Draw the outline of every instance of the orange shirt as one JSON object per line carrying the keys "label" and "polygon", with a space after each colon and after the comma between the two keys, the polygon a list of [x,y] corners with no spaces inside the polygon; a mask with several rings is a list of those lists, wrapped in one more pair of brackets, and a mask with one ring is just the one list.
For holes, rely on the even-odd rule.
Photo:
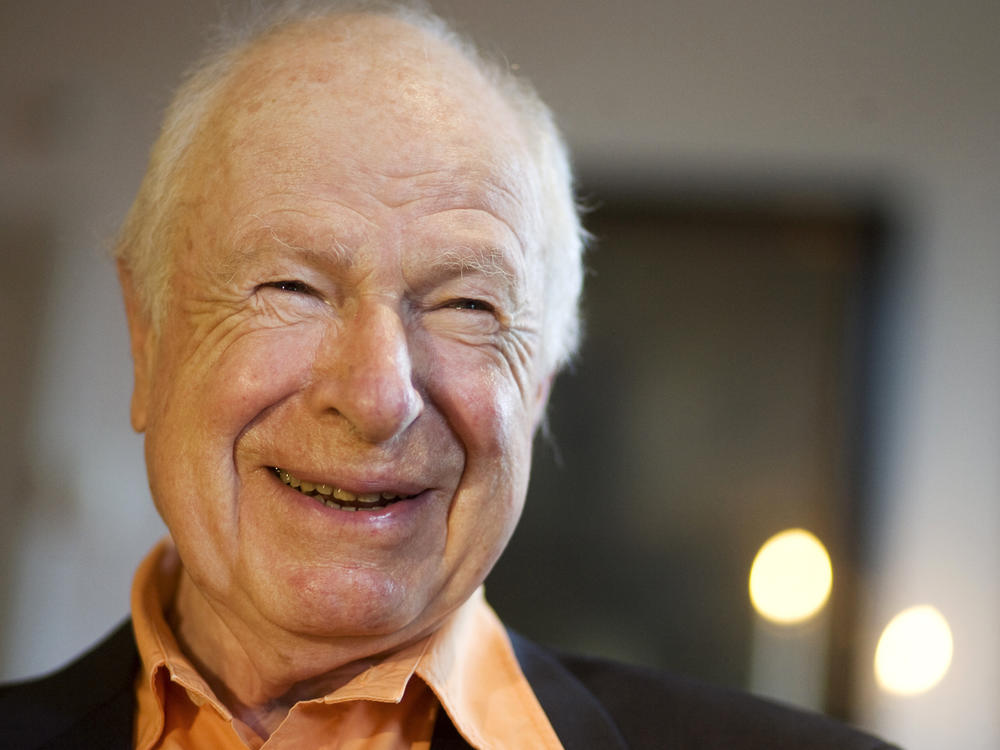
{"label": "orange shirt", "polygon": [[214,750],[333,748],[341,750],[428,750],[438,710],[445,710],[458,731],[475,748],[530,748],[561,750],[560,743],[520,669],[503,627],[479,590],[432,635],[383,659],[328,695],[296,703],[267,741],[230,713],[183,654],[163,615],[175,592],[181,565],[171,542],[164,540],[144,559],[136,574],[132,592],[132,616],[142,667],[136,681],[137,706],[134,741],[136,750],[210,748]]}

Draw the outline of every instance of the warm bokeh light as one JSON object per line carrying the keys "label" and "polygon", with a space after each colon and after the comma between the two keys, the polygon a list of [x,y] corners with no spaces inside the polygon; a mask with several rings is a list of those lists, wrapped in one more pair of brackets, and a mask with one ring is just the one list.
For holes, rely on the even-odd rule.
{"label": "warm bokeh light", "polygon": [[928,605],[920,605],[905,610],[892,619],[883,632],[877,646],[874,665],[876,677],[882,688],[889,692],[901,695],[914,695],[928,691],[942,679],[950,666],[953,650],[952,634],[947,621],[938,610]]}
{"label": "warm bokeh light", "polygon": [[749,586],[751,600],[756,610],[765,618],[776,623],[788,625],[803,622],[817,613],[826,603],[832,587],[832,568],[829,556],[823,544],[811,533],[802,529],[788,529],[770,538],[759,550],[751,568]]}

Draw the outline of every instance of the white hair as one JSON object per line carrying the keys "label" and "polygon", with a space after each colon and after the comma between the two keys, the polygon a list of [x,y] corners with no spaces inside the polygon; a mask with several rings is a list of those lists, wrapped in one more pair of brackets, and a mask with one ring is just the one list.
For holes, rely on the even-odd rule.
{"label": "white hair", "polygon": [[159,136],[152,149],[147,171],[114,246],[114,257],[129,271],[143,312],[158,331],[166,308],[171,272],[171,249],[176,246],[177,215],[182,199],[181,190],[191,148],[238,64],[257,43],[287,29],[342,15],[359,13],[395,17],[457,50],[494,86],[519,119],[539,179],[541,230],[539,253],[543,279],[542,366],[553,372],[566,364],[576,352],[580,336],[579,306],[583,277],[583,251],[587,236],[580,221],[567,149],[550,111],[527,81],[515,75],[504,61],[486,59],[472,44],[458,35],[447,23],[416,0],[411,2],[315,0],[287,0],[264,8],[251,0],[248,17],[239,23],[227,18],[220,26],[207,54],[191,69],[167,109]]}

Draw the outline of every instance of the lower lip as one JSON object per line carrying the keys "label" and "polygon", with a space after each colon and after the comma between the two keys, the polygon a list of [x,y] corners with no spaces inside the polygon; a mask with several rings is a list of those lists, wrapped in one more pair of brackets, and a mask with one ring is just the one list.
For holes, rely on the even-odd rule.
{"label": "lower lip", "polygon": [[296,507],[309,515],[311,522],[330,523],[343,527],[358,527],[373,531],[398,525],[405,525],[416,518],[431,502],[434,492],[429,490],[376,509],[368,510],[345,511],[327,506],[320,500],[304,494],[288,486],[275,477],[274,481],[280,488],[283,501],[293,501]]}

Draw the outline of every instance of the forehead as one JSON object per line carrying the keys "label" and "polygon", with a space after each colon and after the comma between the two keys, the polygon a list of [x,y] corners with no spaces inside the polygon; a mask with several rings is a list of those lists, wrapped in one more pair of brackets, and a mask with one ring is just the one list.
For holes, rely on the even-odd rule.
{"label": "forehead", "polygon": [[237,64],[193,148],[189,188],[217,193],[268,181],[267,190],[329,182],[349,190],[345,174],[380,188],[386,203],[400,205],[445,186],[467,192],[481,186],[497,200],[509,199],[537,209],[537,178],[526,148],[522,123],[496,89],[456,49],[401,21],[385,17],[351,16],[288,29],[255,45]]}

